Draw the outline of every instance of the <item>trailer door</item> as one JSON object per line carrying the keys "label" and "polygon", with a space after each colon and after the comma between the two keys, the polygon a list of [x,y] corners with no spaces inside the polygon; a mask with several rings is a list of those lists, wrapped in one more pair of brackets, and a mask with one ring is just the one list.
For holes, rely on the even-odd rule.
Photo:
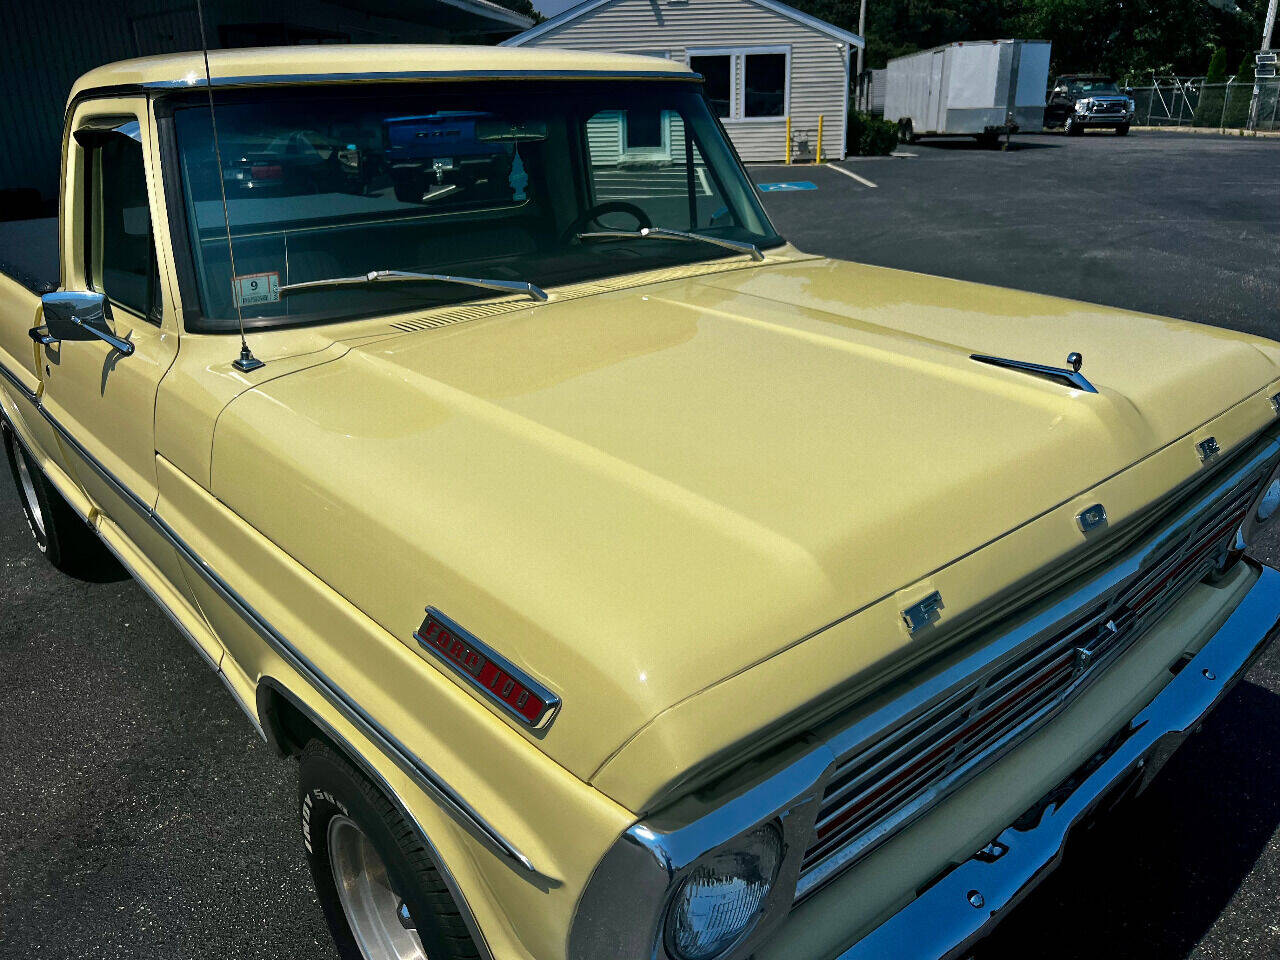
{"label": "trailer door", "polygon": [[943,86],[943,78],[946,49],[934,51],[931,58],[928,109],[926,117],[927,129],[933,132],[944,132],[945,106],[945,92]]}

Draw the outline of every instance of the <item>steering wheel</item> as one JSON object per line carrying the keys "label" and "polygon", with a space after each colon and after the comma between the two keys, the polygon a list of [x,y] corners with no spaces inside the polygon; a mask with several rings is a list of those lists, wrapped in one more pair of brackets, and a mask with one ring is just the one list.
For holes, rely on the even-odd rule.
{"label": "steering wheel", "polygon": [[572,243],[588,224],[597,223],[599,217],[611,213],[624,213],[630,215],[637,221],[637,229],[651,228],[653,224],[646,212],[637,205],[622,201],[608,201],[593,206],[583,212],[567,226],[561,237],[561,244]]}

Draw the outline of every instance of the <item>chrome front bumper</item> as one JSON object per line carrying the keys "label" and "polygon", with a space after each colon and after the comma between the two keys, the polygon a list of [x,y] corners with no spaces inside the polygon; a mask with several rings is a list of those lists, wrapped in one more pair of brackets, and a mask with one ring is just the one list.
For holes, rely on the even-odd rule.
{"label": "chrome front bumper", "polygon": [[1087,763],[972,858],[956,867],[896,914],[838,956],[835,960],[945,960],[966,954],[1059,864],[1068,837],[1116,798],[1143,789],[1187,736],[1194,731],[1280,630],[1280,573],[1262,566],[1260,577],[1225,623],[1146,708]]}

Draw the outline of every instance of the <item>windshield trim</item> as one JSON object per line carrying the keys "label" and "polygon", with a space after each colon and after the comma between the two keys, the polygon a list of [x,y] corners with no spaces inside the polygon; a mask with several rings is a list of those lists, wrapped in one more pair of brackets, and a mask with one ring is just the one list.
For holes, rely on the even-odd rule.
{"label": "windshield trim", "polygon": [[[181,173],[174,109],[187,104],[182,92],[192,92],[192,85],[183,85],[182,89],[150,93],[161,158],[161,180],[168,216],[170,241],[182,310],[180,319],[183,332],[214,336],[238,336],[238,330],[209,322],[202,311]],[[492,300],[501,301],[512,295],[477,289],[474,296],[463,296],[448,303],[427,305],[411,310],[381,308],[340,317],[311,318],[303,315],[289,321],[276,318],[244,318],[245,330],[270,331],[364,322],[381,317],[397,317],[412,312],[428,313]],[[773,233],[773,239],[755,244],[762,251],[777,250],[789,242],[775,227],[747,169],[720,118],[708,107],[710,118],[724,139],[732,162],[746,183],[756,191],[760,214]],[[686,266],[695,267],[723,260],[726,270],[759,265],[752,261],[741,265],[735,258],[742,255],[726,250],[722,255],[708,244],[708,255],[675,264],[655,264],[639,270],[606,275],[617,278]],[[701,74],[657,73],[658,78],[694,85],[704,98]],[[588,280],[545,285],[553,297],[556,290],[594,281]],[[631,79],[627,74],[612,72],[599,78]],[[547,73],[542,78],[572,80],[576,78]],[[237,92],[252,93],[252,87],[226,91],[234,97]],[[448,79],[441,73],[431,77]],[[339,75],[347,80],[354,75]]]}

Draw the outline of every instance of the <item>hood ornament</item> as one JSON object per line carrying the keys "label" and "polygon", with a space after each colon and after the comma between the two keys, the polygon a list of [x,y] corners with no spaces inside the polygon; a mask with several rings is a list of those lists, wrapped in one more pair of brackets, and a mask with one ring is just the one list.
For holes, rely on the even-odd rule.
{"label": "hood ornament", "polygon": [[1025,361],[1002,357],[980,354],[971,354],[970,359],[982,363],[1027,374],[1049,380],[1086,393],[1098,393],[1096,389],[1080,371],[1083,364],[1082,354],[1073,351],[1067,358],[1068,368],[1061,368]]}

